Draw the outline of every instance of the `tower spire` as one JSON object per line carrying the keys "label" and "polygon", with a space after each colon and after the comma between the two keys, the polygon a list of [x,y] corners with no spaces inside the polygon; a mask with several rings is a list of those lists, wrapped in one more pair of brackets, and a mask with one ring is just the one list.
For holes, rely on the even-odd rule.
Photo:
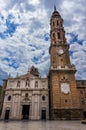
{"label": "tower spire", "polygon": [[56,5],[54,5],[54,11],[56,11]]}

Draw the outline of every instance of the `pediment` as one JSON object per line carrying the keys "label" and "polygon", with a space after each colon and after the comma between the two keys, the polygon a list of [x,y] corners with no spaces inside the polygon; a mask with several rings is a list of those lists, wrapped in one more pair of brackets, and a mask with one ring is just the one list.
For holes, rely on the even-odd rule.
{"label": "pediment", "polygon": [[9,78],[8,80],[13,83],[14,82],[17,80],[24,80],[29,79],[30,80],[39,79],[41,77],[33,75],[32,74],[28,72],[28,73],[25,74],[17,77],[15,78]]}
{"label": "pediment", "polygon": [[36,79],[41,78],[39,76],[35,76],[29,73],[22,75],[15,78],[11,78],[14,79],[21,79],[19,80],[24,79]]}

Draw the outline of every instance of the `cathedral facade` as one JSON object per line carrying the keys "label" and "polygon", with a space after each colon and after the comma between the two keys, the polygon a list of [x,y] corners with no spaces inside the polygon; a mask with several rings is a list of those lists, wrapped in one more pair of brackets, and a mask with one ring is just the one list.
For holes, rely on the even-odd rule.
{"label": "cathedral facade", "polygon": [[3,104],[2,115],[1,114],[1,119],[19,120],[21,120],[25,119],[32,120],[49,119],[49,115],[48,100],[48,82],[47,78],[41,78],[39,74],[38,69],[32,66],[29,73],[25,74],[25,75],[14,78],[8,78],[5,90],[4,90],[5,92]]}
{"label": "cathedral facade", "polygon": [[26,74],[22,76],[18,76],[15,78],[8,78],[5,82],[5,84],[3,88],[3,97],[2,110],[1,119],[21,120],[24,119],[32,120],[49,119],[55,120],[58,119],[79,119],[86,118],[86,82],[84,79],[83,81],[79,80],[76,81],[75,77],[76,69],[74,65],[70,62],[69,50],[69,46],[66,40],[65,33],[63,25],[63,20],[61,16],[55,7],[51,17],[50,24],[50,39],[51,41],[49,50],[50,58],[50,68],[49,73],[47,78],[41,78],[40,73],[39,75],[38,69],[32,66],[29,72]]}

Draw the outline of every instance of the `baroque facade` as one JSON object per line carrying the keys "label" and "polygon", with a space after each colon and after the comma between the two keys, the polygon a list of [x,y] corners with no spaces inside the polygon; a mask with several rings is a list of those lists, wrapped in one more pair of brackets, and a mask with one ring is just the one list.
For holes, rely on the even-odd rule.
{"label": "baroque facade", "polygon": [[36,120],[43,119],[49,119],[48,109],[48,82],[47,78],[41,78],[37,68],[36,68],[32,66],[29,73],[25,74],[25,75],[14,78],[8,78],[7,83],[7,85],[4,91],[5,91],[5,94],[3,103],[3,107],[2,112],[1,119],[21,120],[22,119]]}
{"label": "baroque facade", "polygon": [[75,66],[71,64],[70,60],[69,51],[69,46],[66,40],[65,33],[63,25],[63,20],[61,16],[55,7],[51,17],[50,24],[50,39],[51,41],[49,50],[50,58],[50,66],[49,73],[47,78],[41,78],[37,68],[36,68],[32,66],[30,70],[31,71],[26,74],[21,76],[17,76],[16,78],[8,78],[8,79],[4,81],[4,84],[2,98],[2,104],[1,106],[2,110],[1,119],[10,119],[15,120],[27,119],[31,120],[50,119],[54,119],[52,120],[59,119],[79,119],[86,118],[86,80],[76,80],[75,77],[76,70]]}

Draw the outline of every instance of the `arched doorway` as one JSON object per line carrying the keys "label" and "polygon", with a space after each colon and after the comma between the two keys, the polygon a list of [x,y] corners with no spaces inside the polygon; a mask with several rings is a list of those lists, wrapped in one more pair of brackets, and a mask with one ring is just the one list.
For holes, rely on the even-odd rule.
{"label": "arched doorway", "polygon": [[5,118],[3,119],[8,120],[9,120],[10,109],[9,111],[9,109],[5,111]]}

